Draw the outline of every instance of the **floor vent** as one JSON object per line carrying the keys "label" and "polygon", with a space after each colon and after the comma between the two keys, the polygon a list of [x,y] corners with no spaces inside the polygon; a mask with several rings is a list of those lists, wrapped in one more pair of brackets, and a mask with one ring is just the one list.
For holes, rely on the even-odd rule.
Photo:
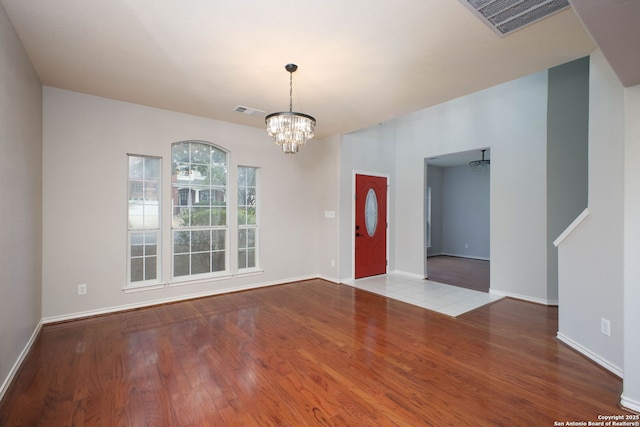
{"label": "floor vent", "polygon": [[569,0],[459,0],[469,8],[487,25],[500,36],[504,36],[563,10],[570,7]]}

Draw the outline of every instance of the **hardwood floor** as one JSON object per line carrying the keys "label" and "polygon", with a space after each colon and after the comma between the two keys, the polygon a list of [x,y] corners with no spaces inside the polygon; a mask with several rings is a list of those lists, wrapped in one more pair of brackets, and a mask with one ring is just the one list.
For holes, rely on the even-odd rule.
{"label": "hardwood floor", "polygon": [[489,292],[490,286],[490,262],[483,260],[464,258],[449,256],[435,256],[427,258],[427,267],[428,279],[438,282],[483,292]]}
{"label": "hardwood floor", "polygon": [[556,340],[557,308],[505,299],[463,315],[456,319],[351,287],[318,280],[307,281],[206,298],[59,324],[45,326],[0,405],[0,426],[390,426],[457,425],[552,426],[555,421],[596,421],[599,414],[625,414],[618,406],[622,381]]}

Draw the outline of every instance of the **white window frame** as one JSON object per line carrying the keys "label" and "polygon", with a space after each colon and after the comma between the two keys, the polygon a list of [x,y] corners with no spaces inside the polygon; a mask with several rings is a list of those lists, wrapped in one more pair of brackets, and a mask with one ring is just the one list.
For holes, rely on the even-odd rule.
{"label": "white window frame", "polygon": [[[162,280],[161,274],[162,270],[162,200],[162,157],[133,154],[127,154],[127,252],[126,285],[125,290],[153,287],[160,285]],[[144,203],[146,191],[146,185],[150,182],[155,182],[157,186],[157,205],[155,209],[157,218],[155,227],[148,224],[146,216],[148,204]],[[157,170],[158,172],[157,181],[145,180],[145,164],[147,160],[158,160]],[[143,280],[132,281],[132,265],[133,259],[143,259],[143,265]],[[142,179],[132,178],[130,166],[133,158],[143,159]],[[144,279],[146,272],[146,260],[155,257],[156,262],[155,279]],[[143,240],[142,249],[142,255],[132,254],[132,247],[133,237],[138,234],[142,234]],[[135,217],[140,217],[138,221],[132,221],[131,210],[132,201],[141,199],[142,202],[140,206],[143,212]],[[150,255],[146,254],[147,247],[145,243],[146,235],[152,235],[155,234],[155,254]],[[138,183],[142,194],[133,195],[131,191],[133,183]]]}
{"label": "white window frame", "polygon": [[[236,253],[238,261],[238,274],[246,273],[260,272],[259,239],[259,234],[260,192],[260,168],[251,166],[238,165],[237,170],[237,180],[236,184],[237,200],[237,249]],[[242,267],[240,261],[240,251],[248,249],[253,249],[254,253],[254,266]],[[252,205],[255,209],[255,224],[248,224],[240,219],[243,208],[247,208]],[[247,185],[246,182],[241,182],[241,168],[255,171],[255,181],[253,186]],[[246,232],[250,230],[254,232],[254,246],[241,245],[241,241],[240,237],[243,230]],[[250,205],[246,195],[250,193],[253,189],[254,204]],[[245,197],[244,203],[240,200]]]}

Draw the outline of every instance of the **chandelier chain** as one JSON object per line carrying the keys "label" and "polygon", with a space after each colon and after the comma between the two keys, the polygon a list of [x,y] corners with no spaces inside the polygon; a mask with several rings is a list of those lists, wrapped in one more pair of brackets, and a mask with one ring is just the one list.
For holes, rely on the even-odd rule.
{"label": "chandelier chain", "polygon": [[293,72],[290,72],[290,99],[289,108],[289,112],[292,112],[292,78]]}

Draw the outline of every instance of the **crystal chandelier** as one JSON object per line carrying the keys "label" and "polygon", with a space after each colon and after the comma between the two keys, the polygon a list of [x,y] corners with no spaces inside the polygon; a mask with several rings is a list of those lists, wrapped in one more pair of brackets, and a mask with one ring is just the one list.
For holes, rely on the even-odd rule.
{"label": "crystal chandelier", "polygon": [[292,111],[292,74],[299,68],[294,64],[288,64],[284,67],[290,74],[290,100],[288,112],[278,112],[270,114],[265,118],[268,133],[270,137],[274,138],[275,142],[282,147],[284,153],[289,154],[294,154],[298,152],[299,147],[305,144],[307,140],[313,138],[316,121],[313,117],[305,114]]}
{"label": "crystal chandelier", "polygon": [[490,161],[489,159],[485,159],[485,153],[486,149],[482,149],[484,150],[481,150],[482,154],[482,159],[469,162],[469,165],[472,170],[475,171],[490,167]]}

